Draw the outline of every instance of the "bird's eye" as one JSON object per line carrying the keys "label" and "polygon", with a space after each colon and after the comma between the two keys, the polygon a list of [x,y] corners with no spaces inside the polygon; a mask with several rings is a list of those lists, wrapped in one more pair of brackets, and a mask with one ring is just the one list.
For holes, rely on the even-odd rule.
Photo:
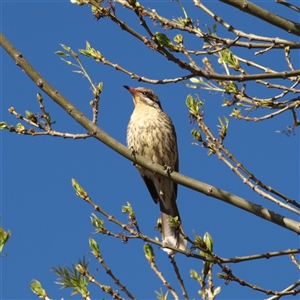
{"label": "bird's eye", "polygon": [[142,93],[143,95],[148,97],[149,95],[149,93],[148,92],[144,92]]}

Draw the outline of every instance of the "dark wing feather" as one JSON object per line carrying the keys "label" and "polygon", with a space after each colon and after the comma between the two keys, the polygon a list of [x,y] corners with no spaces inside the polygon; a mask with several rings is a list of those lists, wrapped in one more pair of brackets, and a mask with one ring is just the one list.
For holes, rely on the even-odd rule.
{"label": "dark wing feather", "polygon": [[[175,172],[179,172],[179,159],[178,150],[177,141],[177,137],[174,125],[170,119],[172,126],[172,134],[174,135],[175,139],[175,143],[177,155],[177,159],[175,163],[174,170]],[[177,197],[178,186],[177,183],[173,182],[173,183],[175,198],[174,200],[176,201]]]}
{"label": "dark wing feather", "polygon": [[145,175],[141,175],[143,180],[144,180],[145,183],[151,196],[156,204],[159,202],[159,196],[157,192],[154,184],[153,181],[146,176]]}
{"label": "dark wing feather", "polygon": [[[177,198],[177,196],[178,184],[175,182],[173,182],[174,191],[175,195],[175,202]],[[175,172],[179,172],[179,160],[177,157],[177,160],[175,164],[175,168],[174,170]]]}

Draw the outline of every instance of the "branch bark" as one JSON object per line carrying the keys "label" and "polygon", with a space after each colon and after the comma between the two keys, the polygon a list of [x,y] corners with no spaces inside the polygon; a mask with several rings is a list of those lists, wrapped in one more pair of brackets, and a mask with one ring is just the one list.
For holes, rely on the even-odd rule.
{"label": "branch bark", "polygon": [[221,0],[219,1],[232,6],[233,6],[266,22],[269,23],[286,31],[297,36],[300,36],[300,24],[289,20],[272,13],[260,7],[249,1],[233,0]]}

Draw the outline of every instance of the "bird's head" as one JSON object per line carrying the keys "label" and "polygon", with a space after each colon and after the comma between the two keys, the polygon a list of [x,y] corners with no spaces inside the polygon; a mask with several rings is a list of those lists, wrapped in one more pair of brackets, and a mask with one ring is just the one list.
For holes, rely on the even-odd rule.
{"label": "bird's head", "polygon": [[133,101],[135,106],[140,105],[147,105],[151,107],[162,109],[160,101],[157,96],[152,90],[148,88],[142,87],[135,88],[127,86],[124,86],[131,94],[133,98]]}

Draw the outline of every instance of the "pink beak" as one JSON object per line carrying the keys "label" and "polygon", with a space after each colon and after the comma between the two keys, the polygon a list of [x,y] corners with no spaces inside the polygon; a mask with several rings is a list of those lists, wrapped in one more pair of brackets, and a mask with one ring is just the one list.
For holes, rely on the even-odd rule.
{"label": "pink beak", "polygon": [[138,94],[138,92],[132,87],[131,87],[124,85],[124,89],[125,88],[133,95]]}

